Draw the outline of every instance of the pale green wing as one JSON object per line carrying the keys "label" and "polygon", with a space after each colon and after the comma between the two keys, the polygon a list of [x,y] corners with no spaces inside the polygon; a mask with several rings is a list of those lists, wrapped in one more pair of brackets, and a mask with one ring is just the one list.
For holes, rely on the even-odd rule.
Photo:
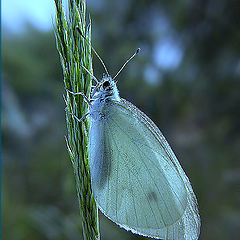
{"label": "pale green wing", "polygon": [[90,136],[90,164],[91,178],[94,195],[97,203],[102,212],[113,221],[126,229],[138,234],[151,237],[165,239],[197,239],[199,234],[200,220],[198,213],[196,199],[189,181],[171,149],[160,131],[150,119],[133,105],[123,99],[121,102],[111,102],[106,104],[102,110],[102,118],[92,122]]}

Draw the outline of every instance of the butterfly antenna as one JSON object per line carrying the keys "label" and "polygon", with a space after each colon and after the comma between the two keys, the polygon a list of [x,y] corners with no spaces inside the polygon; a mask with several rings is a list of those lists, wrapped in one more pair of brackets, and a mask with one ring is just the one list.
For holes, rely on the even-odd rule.
{"label": "butterfly antenna", "polygon": [[84,66],[80,64],[80,65],[92,78],[98,83],[99,83],[98,79]]}
{"label": "butterfly antenna", "polygon": [[117,73],[114,77],[113,80],[117,77],[128,63],[139,53],[141,49],[139,47],[134,54],[126,61]]}
{"label": "butterfly antenna", "polygon": [[91,48],[92,50],[100,61],[104,68],[107,75],[110,76],[108,71],[103,61],[96,51],[89,42],[86,38],[82,33],[79,27],[77,26],[76,25],[76,29],[86,42]]}

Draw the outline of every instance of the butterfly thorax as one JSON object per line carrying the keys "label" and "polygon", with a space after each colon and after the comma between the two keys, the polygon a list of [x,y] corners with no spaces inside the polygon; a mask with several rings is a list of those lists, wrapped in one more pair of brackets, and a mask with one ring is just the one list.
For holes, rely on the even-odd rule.
{"label": "butterfly thorax", "polygon": [[104,76],[102,80],[101,81],[99,89],[92,97],[93,102],[90,108],[90,115],[95,119],[99,119],[99,117],[103,117],[103,109],[107,103],[115,101],[120,101],[120,98],[119,93],[117,88],[116,83],[110,76]]}

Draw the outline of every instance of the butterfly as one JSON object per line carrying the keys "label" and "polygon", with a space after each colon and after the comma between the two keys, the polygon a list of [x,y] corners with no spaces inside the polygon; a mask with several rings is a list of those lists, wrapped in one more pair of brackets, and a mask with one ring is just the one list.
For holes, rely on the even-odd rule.
{"label": "butterfly", "polygon": [[159,129],[148,116],[131,103],[120,97],[115,78],[123,68],[139,51],[139,48],[135,53],[123,66],[115,77],[111,78],[109,74],[105,75],[92,92],[91,97],[92,101],[86,100],[89,104],[90,109],[88,114],[90,118],[89,143],[89,163],[92,189],[97,205],[101,212],[118,225],[127,230],[137,234],[157,239],[167,239],[188,240],[198,239],[200,231],[200,217],[198,211],[198,206],[196,198],[189,180],[168,143]]}

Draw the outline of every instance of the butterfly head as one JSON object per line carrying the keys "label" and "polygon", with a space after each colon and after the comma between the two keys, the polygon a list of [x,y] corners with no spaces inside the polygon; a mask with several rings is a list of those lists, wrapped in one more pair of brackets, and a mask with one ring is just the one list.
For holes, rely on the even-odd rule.
{"label": "butterfly head", "polygon": [[102,91],[111,92],[116,85],[115,81],[113,80],[111,76],[104,74],[102,79],[100,83],[100,91]]}
{"label": "butterfly head", "polygon": [[93,98],[95,99],[99,99],[101,103],[103,101],[116,100],[116,101],[120,100],[119,93],[117,88],[116,83],[109,75],[103,75],[103,77],[100,83],[98,90]]}

